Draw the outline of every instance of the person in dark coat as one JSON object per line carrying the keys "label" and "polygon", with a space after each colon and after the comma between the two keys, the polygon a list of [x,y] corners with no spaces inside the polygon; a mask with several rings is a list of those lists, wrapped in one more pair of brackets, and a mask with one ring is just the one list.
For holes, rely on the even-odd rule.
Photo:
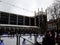
{"label": "person in dark coat", "polygon": [[51,34],[52,44],[55,45],[55,31],[53,30],[52,29]]}
{"label": "person in dark coat", "polygon": [[57,44],[60,45],[60,35],[59,32],[57,38],[56,36]]}
{"label": "person in dark coat", "polygon": [[35,44],[36,45],[42,45],[37,42]]}
{"label": "person in dark coat", "polygon": [[44,38],[43,37],[42,45],[53,45],[53,41],[50,35],[49,31],[47,31]]}

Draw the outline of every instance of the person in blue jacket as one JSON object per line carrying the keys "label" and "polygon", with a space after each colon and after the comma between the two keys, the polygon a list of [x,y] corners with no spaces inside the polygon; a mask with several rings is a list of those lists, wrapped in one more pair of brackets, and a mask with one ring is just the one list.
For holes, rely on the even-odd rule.
{"label": "person in blue jacket", "polygon": [[4,45],[3,40],[0,40],[0,45]]}

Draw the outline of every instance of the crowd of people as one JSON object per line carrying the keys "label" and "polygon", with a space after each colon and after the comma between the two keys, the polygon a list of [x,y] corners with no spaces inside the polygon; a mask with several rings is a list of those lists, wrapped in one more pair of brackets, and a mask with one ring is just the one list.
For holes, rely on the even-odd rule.
{"label": "crowd of people", "polygon": [[39,44],[38,41],[36,45],[60,45],[60,36],[59,32],[57,36],[57,32],[53,30],[51,31],[47,31],[45,32],[45,36],[43,38],[42,44]]}
{"label": "crowd of people", "polygon": [[[55,44],[60,45],[60,33],[59,35],[60,32],[57,32],[53,30],[51,31],[46,31],[44,35],[45,35],[43,38],[42,44],[40,44],[37,42],[36,41],[35,45],[57,45]],[[3,40],[0,40],[0,45],[4,45]],[[25,38],[22,43],[24,45],[25,45],[26,41],[25,43]]]}
{"label": "crowd of people", "polygon": [[53,31],[49,32],[51,31],[46,31],[45,36],[43,39],[42,44],[43,45],[55,45],[55,32]]}
{"label": "crowd of people", "polygon": [[57,32],[53,30],[51,31],[46,31],[45,33],[45,37],[43,38],[42,45],[57,45],[55,44],[60,45],[60,34]]}

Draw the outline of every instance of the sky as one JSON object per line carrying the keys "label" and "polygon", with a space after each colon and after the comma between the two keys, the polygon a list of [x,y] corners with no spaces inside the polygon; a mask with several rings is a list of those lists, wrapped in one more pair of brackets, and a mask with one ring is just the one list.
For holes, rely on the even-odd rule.
{"label": "sky", "polygon": [[44,12],[46,8],[50,6],[53,2],[53,0],[0,0],[0,11],[3,11],[13,13],[23,15],[30,16],[34,16],[34,11],[37,11],[39,7],[39,9],[40,11],[42,7]]}

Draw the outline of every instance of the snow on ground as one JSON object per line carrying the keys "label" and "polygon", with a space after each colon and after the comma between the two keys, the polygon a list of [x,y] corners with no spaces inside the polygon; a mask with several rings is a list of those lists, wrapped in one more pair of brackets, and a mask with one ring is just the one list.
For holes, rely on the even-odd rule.
{"label": "snow on ground", "polygon": [[[16,37],[12,38],[14,37],[2,37],[1,39],[3,40],[4,44],[5,45],[16,45]],[[34,37],[33,35],[30,39],[30,36],[21,36],[28,40],[32,42],[33,44],[34,42]],[[42,42],[42,38],[44,37],[38,36],[37,40],[38,42]],[[24,39],[20,38],[20,45],[22,45],[23,40]],[[26,44],[32,44],[30,42],[26,41]]]}

